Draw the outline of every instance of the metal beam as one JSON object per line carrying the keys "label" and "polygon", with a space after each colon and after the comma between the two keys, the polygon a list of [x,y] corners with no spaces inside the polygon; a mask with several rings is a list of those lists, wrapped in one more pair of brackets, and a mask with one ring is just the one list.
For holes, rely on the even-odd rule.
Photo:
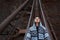
{"label": "metal beam", "polygon": [[3,31],[10,22],[18,13],[28,2],[28,0],[26,0],[23,4],[18,7],[12,14],[11,12],[11,15],[6,18],[0,25],[0,33]]}
{"label": "metal beam", "polygon": [[19,35],[24,34],[26,33],[26,29],[19,29],[19,32],[12,36],[14,39],[14,37],[18,37]]}
{"label": "metal beam", "polygon": [[20,29],[19,33],[22,34],[26,33],[26,29]]}

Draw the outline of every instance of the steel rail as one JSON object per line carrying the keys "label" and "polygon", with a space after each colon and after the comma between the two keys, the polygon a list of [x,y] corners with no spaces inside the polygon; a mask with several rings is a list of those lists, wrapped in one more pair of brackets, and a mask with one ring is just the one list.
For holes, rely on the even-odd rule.
{"label": "steel rail", "polygon": [[59,40],[58,39],[56,35],[54,29],[53,31],[53,27],[50,21],[48,19],[48,23],[49,22],[52,34],[55,40]]}
{"label": "steel rail", "polygon": [[26,0],[23,4],[18,7],[12,14],[11,12],[11,15],[6,18],[0,25],[0,34],[2,31],[2,29],[3,31],[6,26],[7,25],[8,25],[13,18],[19,13],[16,12],[18,12],[27,4],[29,0]]}
{"label": "steel rail", "polygon": [[31,11],[30,16],[27,27],[26,32],[24,38],[24,40],[26,40],[25,37],[26,39],[27,32],[29,29],[30,24],[32,17],[33,11],[35,0],[33,2]]}
{"label": "steel rail", "polygon": [[40,7],[42,15],[42,16],[45,26],[46,27],[48,32],[50,36],[50,40],[55,40],[53,37],[48,25],[46,18],[43,11],[41,0],[39,0]]}

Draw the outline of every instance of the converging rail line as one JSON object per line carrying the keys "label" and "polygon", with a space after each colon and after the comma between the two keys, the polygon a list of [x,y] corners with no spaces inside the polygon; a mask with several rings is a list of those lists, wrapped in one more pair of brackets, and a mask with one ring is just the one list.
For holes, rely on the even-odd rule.
{"label": "converging rail line", "polygon": [[[32,26],[34,18],[37,16],[40,17],[40,18],[43,23],[43,24],[47,29],[50,36],[51,40],[57,40],[56,36],[54,32],[55,31],[50,31],[53,30],[50,26],[50,25],[46,19],[44,12],[43,12],[41,0],[26,0],[24,3],[19,6],[19,8],[18,8],[9,16],[0,24],[0,35],[3,36],[5,35],[5,37],[1,37],[4,38],[6,37],[6,40],[20,40],[21,38],[21,40],[25,39],[26,33],[28,30],[30,26]],[[25,20],[25,18],[26,18],[26,19]],[[29,20],[28,21],[28,19],[29,19]],[[24,26],[23,27],[23,25],[24,25]],[[10,30],[9,31],[9,29],[10,29]]]}

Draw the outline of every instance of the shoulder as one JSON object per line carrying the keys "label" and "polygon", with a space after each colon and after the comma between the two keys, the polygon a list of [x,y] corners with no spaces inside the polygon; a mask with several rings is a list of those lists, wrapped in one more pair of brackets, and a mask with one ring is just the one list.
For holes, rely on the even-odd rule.
{"label": "shoulder", "polygon": [[36,27],[32,26],[32,28],[31,26],[29,30],[31,31],[36,30]]}
{"label": "shoulder", "polygon": [[41,21],[40,23],[41,29],[42,27],[45,31],[46,29],[46,27],[42,25]]}
{"label": "shoulder", "polygon": [[47,30],[45,29],[47,28],[42,25],[41,27],[45,30]]}
{"label": "shoulder", "polygon": [[48,32],[47,28],[43,26],[42,27],[46,33]]}

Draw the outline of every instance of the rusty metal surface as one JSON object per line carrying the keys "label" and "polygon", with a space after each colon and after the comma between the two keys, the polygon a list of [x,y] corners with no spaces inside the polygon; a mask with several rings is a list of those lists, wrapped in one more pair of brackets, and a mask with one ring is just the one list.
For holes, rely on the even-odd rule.
{"label": "rusty metal surface", "polygon": [[[32,8],[30,4],[29,7],[28,7],[28,5],[26,6],[26,8],[23,7],[27,4],[28,0],[26,1],[21,6],[20,5],[18,9],[15,10],[9,17],[7,17],[7,19],[3,21],[2,24],[0,24],[0,34],[2,30],[4,30],[5,27],[9,27],[7,25],[9,24],[12,29],[12,32],[16,31],[17,30],[17,32],[14,34],[12,33],[13,35],[8,34],[8,36],[6,35],[6,39],[5,40],[17,40],[20,39],[20,38],[18,37],[23,36],[21,37],[21,40],[23,40],[24,37],[24,34],[27,32],[26,28],[25,29],[20,29],[20,27],[23,28],[27,26],[28,21],[27,21],[29,17],[28,16],[30,16],[31,9]],[[29,28],[33,22],[34,19],[36,16],[39,16],[41,18],[41,16],[44,17],[43,19],[45,21],[45,26],[49,26],[48,30],[49,30],[49,33],[53,33],[49,35],[52,35],[51,38],[53,38],[57,40],[57,37],[60,37],[60,36],[58,36],[58,35],[60,35],[59,32],[57,33],[58,30],[56,29],[56,27],[54,27],[55,28],[55,31],[53,30],[52,26],[51,26],[52,24],[50,24],[50,21],[49,22],[45,19],[45,17],[48,18],[45,16],[45,14],[43,14],[41,15],[41,11],[40,8],[39,8],[40,6],[39,6],[39,2],[37,0],[35,0],[34,7],[33,10],[35,10],[32,12],[33,14],[32,14],[31,23],[30,23]],[[16,19],[16,21],[13,21],[13,22],[10,21],[12,20],[13,18],[15,18],[15,16],[18,14],[17,18],[21,17],[19,20]],[[15,24],[16,21],[18,21],[18,23],[17,24]],[[17,26],[16,27],[14,25],[17,25],[18,24],[18,29]],[[22,11],[20,12],[19,11],[22,9]],[[27,18],[26,21],[25,21],[25,18]],[[25,14],[23,15],[23,11]],[[24,26],[21,26],[21,25],[24,25]],[[24,16],[23,18],[22,16]],[[46,2],[45,5],[46,5]],[[28,11],[29,8],[29,11]],[[60,27],[57,27],[60,28]],[[52,2],[50,1],[50,2]],[[51,14],[51,15],[53,15]],[[29,15],[27,16],[27,15]],[[15,29],[17,29],[15,30]],[[56,36],[57,35],[57,37]],[[52,36],[54,36],[52,37]],[[32,3],[31,3],[32,4]],[[30,7],[30,8],[29,7]],[[28,8],[28,9],[27,9]],[[19,12],[19,13],[18,13]],[[47,13],[48,14],[48,13]],[[27,17],[28,17],[28,18]],[[21,20],[22,20],[22,21]],[[23,20],[24,20],[24,21]],[[25,21],[25,22],[24,21]],[[10,22],[11,22],[11,23]],[[10,23],[10,24],[9,23]],[[13,28],[12,27],[13,27]],[[8,28],[7,28],[8,29]],[[57,31],[56,31],[57,30]],[[3,32],[4,33],[4,32]],[[55,33],[56,33],[56,34]],[[58,34],[58,35],[57,34]],[[0,38],[1,38],[1,37]],[[4,38],[5,38],[5,37]]]}
{"label": "rusty metal surface", "polygon": [[27,4],[28,0],[27,0],[20,6],[19,5],[19,9],[18,7],[9,17],[6,17],[8,18],[4,20],[0,25],[0,34],[1,32],[6,26],[7,24],[8,26],[8,24],[18,13],[17,12],[19,11]]}
{"label": "rusty metal surface", "polygon": [[[32,5],[32,2],[28,0],[25,1],[18,9],[16,9],[16,11],[13,12],[9,17],[7,17],[7,19],[5,21],[3,21],[0,27],[2,27],[2,29],[0,31],[2,30],[2,32],[0,32],[0,35],[1,36],[0,39],[4,39],[4,40],[19,40],[19,39],[23,40],[22,38],[24,37],[24,34],[25,34],[26,30],[25,28],[26,28],[26,26],[28,22],[28,20],[30,15],[30,11],[31,11],[31,5]],[[21,29],[17,29],[17,27],[21,28]],[[5,24],[5,23],[7,23]],[[2,27],[2,26],[4,26]],[[19,36],[19,35],[21,35]],[[3,37],[3,36],[5,36]],[[17,37],[15,38],[15,37]],[[11,15],[12,15],[12,16]],[[10,19],[11,18],[11,19]],[[4,25],[3,25],[4,24]],[[3,28],[4,27],[4,28]],[[5,39],[4,39],[5,38]]]}
{"label": "rusty metal surface", "polygon": [[[55,35],[56,40],[60,40],[60,31],[59,30],[60,30],[60,11],[59,11],[60,10],[60,5],[59,4],[60,4],[60,1],[59,0],[45,0],[45,1],[43,1],[43,9],[44,9],[44,12],[46,16],[46,18],[51,26],[50,28],[51,28],[51,31],[53,32],[53,35]],[[54,32],[53,31],[54,31]]]}
{"label": "rusty metal surface", "polygon": [[[55,35],[53,37],[51,32],[51,29],[49,28],[50,27],[50,25],[48,25],[49,23],[47,21],[42,6],[41,0],[39,2],[40,4],[41,13],[45,26],[47,28],[47,30],[50,36],[50,38],[51,40],[56,40],[56,39],[54,39],[55,38]],[[53,30],[53,29],[52,29]],[[53,32],[54,32],[54,31]]]}

